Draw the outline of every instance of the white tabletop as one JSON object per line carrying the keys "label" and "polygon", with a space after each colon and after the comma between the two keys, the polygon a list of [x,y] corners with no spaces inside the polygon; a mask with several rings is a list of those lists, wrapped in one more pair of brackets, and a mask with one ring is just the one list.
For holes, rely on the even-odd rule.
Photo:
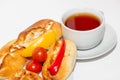
{"label": "white tabletop", "polygon": [[120,0],[0,0],[0,47],[1,47],[7,42],[10,40],[14,39],[18,36],[19,32],[20,32],[35,22],[41,19],[48,18],[58,21],[60,21],[60,19],[63,13],[68,10],[74,8],[91,8],[98,9],[104,12],[106,23],[111,25],[114,30],[116,31],[117,37],[117,45],[113,51],[108,55],[96,60],[88,61],[83,61],[77,62],[75,67],[74,74],[74,80],[120,80],[120,42],[119,44],[120,38]]}

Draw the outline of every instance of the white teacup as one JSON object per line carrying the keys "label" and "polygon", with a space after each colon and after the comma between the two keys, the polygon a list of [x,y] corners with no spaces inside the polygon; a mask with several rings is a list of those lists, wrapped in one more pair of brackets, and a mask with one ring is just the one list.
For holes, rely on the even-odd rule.
{"label": "white teacup", "polygon": [[[105,20],[104,16],[102,12],[98,10],[85,8],[86,9],[73,9],[68,11],[64,13],[61,20],[62,20],[62,27],[63,25],[62,29],[63,33],[63,37],[66,39],[70,39],[70,40],[74,41],[77,47],[77,49],[83,50],[90,49],[95,47],[103,40],[105,28]],[[88,30],[78,30],[72,29],[65,25],[65,21],[71,16],[77,14],[82,14],[80,13],[84,14],[85,13],[92,14],[98,17],[100,21],[100,25],[98,27]]]}

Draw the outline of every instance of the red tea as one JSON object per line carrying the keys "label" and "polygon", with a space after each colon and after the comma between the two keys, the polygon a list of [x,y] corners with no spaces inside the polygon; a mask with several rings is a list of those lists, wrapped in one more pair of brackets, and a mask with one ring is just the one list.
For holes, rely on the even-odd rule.
{"label": "red tea", "polygon": [[82,30],[80,31],[90,30],[95,28],[99,26],[101,23],[100,19],[95,15],[94,14],[86,13],[78,13],[80,14],[75,14],[67,18],[66,22],[65,20],[65,25],[70,28],[76,30]]}

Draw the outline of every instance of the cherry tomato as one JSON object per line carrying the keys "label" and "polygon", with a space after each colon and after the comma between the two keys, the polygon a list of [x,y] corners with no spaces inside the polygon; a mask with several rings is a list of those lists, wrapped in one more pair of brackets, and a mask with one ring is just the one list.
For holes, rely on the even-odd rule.
{"label": "cherry tomato", "polygon": [[32,60],[26,64],[26,69],[33,72],[38,73],[40,72],[42,68],[42,64],[33,60]]}
{"label": "cherry tomato", "polygon": [[44,62],[45,61],[47,57],[47,53],[46,49],[45,49],[41,47],[37,47],[37,49],[36,47],[32,54],[32,58],[37,61],[40,62]]}

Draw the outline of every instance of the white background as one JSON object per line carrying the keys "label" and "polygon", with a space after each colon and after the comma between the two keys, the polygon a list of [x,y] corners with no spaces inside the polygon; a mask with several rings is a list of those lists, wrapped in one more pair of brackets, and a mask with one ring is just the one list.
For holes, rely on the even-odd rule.
{"label": "white background", "polygon": [[118,40],[118,42],[116,48],[108,55],[100,59],[92,61],[85,62],[79,61],[81,62],[77,62],[74,73],[74,80],[120,80],[120,42],[119,44],[120,38],[120,0],[0,0],[0,47],[1,47],[6,43],[11,40],[17,38],[18,34],[23,30],[35,22],[41,19],[48,18],[58,21],[60,21],[60,19],[63,13],[68,10],[74,8],[81,8],[79,9],[86,8],[91,8],[98,9],[104,12],[106,23],[110,24],[116,32]]}

